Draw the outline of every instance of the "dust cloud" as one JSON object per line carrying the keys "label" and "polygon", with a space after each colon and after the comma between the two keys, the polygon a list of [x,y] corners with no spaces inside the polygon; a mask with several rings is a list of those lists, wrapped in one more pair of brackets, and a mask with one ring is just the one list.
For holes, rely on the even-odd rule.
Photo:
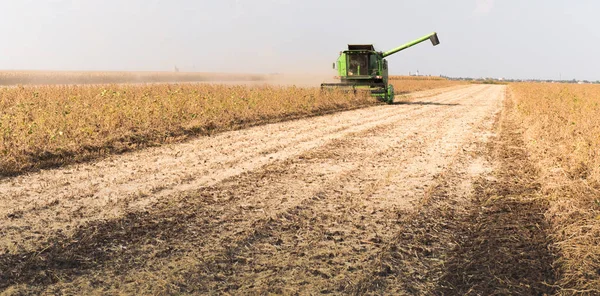
{"label": "dust cloud", "polygon": [[317,87],[324,82],[335,82],[334,74],[292,73],[260,74],[236,73],[181,72],[111,72],[89,71],[0,71],[0,85],[4,86],[27,85],[75,85],[98,84],[136,84],[159,83],[205,83],[239,85],[264,85],[310,87]]}

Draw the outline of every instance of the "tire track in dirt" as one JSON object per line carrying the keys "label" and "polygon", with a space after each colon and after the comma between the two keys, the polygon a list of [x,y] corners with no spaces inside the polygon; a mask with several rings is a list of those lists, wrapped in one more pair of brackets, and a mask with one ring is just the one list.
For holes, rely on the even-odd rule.
{"label": "tire track in dirt", "polygon": [[[453,110],[461,115],[445,114],[434,121],[421,126],[423,131],[428,131],[415,138],[426,138],[427,142],[416,141],[404,147],[408,151],[396,156],[394,146],[370,157],[363,155],[367,163],[378,163],[367,171],[359,169],[348,172],[335,182],[323,188],[319,195],[261,225],[248,237],[238,241],[221,255],[221,260],[207,265],[213,267],[204,279],[210,274],[226,274],[223,286],[213,280],[215,286],[209,290],[227,292],[234,289],[241,289],[242,293],[305,293],[309,291],[325,293],[347,293],[359,290],[357,279],[364,278],[374,279],[371,265],[380,251],[394,235],[397,221],[410,206],[410,193],[423,194],[437,172],[441,171],[456,151],[454,144],[459,144],[463,141],[448,142],[448,138],[456,140],[468,136],[469,126],[463,131],[452,126],[465,124],[462,117],[471,118],[476,122],[482,119],[477,115],[481,111],[471,105]],[[401,172],[403,168],[418,166],[423,175],[411,178],[412,184],[405,191],[388,185],[406,182],[408,176],[400,174],[391,178],[385,175],[391,172]],[[322,159],[334,159],[346,149],[342,148],[340,152],[330,148],[330,154]],[[385,135],[392,135],[400,130],[391,129]],[[388,186],[382,183],[382,176],[386,176]],[[378,136],[366,135],[365,139],[372,139]],[[198,281],[205,286],[211,282]],[[256,272],[256,266],[260,266],[260,273]],[[348,190],[353,187],[362,187],[355,190]]]}
{"label": "tire track in dirt", "polygon": [[446,264],[450,251],[460,243],[457,234],[464,226],[459,219],[468,215],[468,209],[472,207],[471,198],[474,191],[473,184],[489,175],[493,168],[491,163],[486,160],[486,146],[494,134],[490,132],[497,121],[497,112],[493,112],[471,129],[461,150],[456,151],[442,171],[432,177],[432,181],[424,196],[416,202],[414,207],[398,218],[395,226],[393,237],[382,246],[372,261],[367,272],[363,273],[346,291],[353,294],[362,295],[366,294],[413,295],[438,295],[440,282],[443,276],[447,274]]}
{"label": "tire track in dirt", "polygon": [[[36,240],[28,239],[26,244],[18,243],[23,236],[43,238],[49,232],[64,231],[68,233],[78,226],[93,220],[114,219],[129,211],[144,210],[163,198],[176,193],[212,185],[232,176],[259,168],[264,165],[289,158],[351,133],[362,131],[389,122],[427,112],[426,105],[409,105],[402,108],[391,108],[383,106],[309,119],[270,125],[203,138],[180,145],[173,145],[115,157],[104,161],[7,179],[0,182],[0,216],[9,217],[1,234],[6,238],[0,242],[0,249],[12,250],[33,248]],[[458,89],[437,96],[434,104],[443,104],[471,94]]]}
{"label": "tire track in dirt", "polygon": [[[397,235],[378,255],[373,268],[374,272],[361,279],[351,291],[357,294],[387,294],[394,295],[409,294],[432,295],[553,295],[555,291],[553,283],[556,275],[552,265],[553,260],[548,233],[548,226],[543,215],[548,204],[539,195],[539,186],[535,170],[528,161],[521,134],[514,122],[504,112],[494,122],[493,127],[482,128],[476,135],[491,130],[498,130],[497,134],[488,133],[485,140],[474,138],[473,147],[467,149],[469,153],[459,153],[450,167],[435,177],[436,183],[428,197],[423,199],[414,211],[402,219],[397,228]],[[514,109],[508,106],[504,111]]]}
{"label": "tire track in dirt", "polygon": [[[330,240],[335,240],[332,235],[340,235],[339,231],[317,231],[317,237],[312,232],[331,214],[325,209],[344,210],[342,204],[350,202],[354,206],[360,206],[356,203],[367,194],[374,194],[379,187],[388,187],[400,180],[388,174],[401,169],[397,163],[379,163],[363,173],[365,163],[373,164],[375,159],[383,159],[400,146],[409,151],[415,151],[422,142],[417,140],[418,136],[414,133],[423,127],[430,127],[440,120],[445,120],[446,116],[437,119],[433,124],[424,119],[415,122],[419,129],[402,131],[409,137],[399,137],[395,143],[381,148],[368,143],[378,140],[376,134],[384,133],[393,134],[401,130],[397,127],[382,126],[372,131],[351,136],[343,140],[335,142],[302,157],[321,166],[325,161],[331,165],[340,162],[352,162],[347,159],[360,159],[360,161],[319,187],[318,191],[298,192],[294,193],[294,199],[300,202],[293,206],[267,218],[256,220],[246,227],[245,234],[241,235],[241,231],[229,234],[221,232],[216,240],[208,245],[219,246],[220,251],[213,250],[198,257],[214,259],[195,267],[196,271],[190,272],[190,278],[198,277],[199,286],[210,287],[207,291],[218,291],[221,287],[225,291],[244,285],[231,277],[240,276],[247,283],[256,281],[256,279],[241,271],[244,267],[250,269],[256,264],[261,264],[258,259],[271,260],[273,246],[279,246],[278,260],[290,263],[290,256],[282,252],[286,243],[300,238],[294,233],[292,239],[283,235],[288,231],[300,232],[305,231],[300,243],[289,246],[292,253],[305,253],[301,257],[309,258],[306,248],[310,244],[328,236]],[[228,285],[211,287],[210,278],[213,274],[228,276],[222,280]],[[261,275],[262,280],[281,275],[282,271],[278,266],[273,266],[276,270]],[[320,277],[324,275],[311,262],[305,262],[309,272]],[[410,197],[397,201],[397,205],[388,204],[394,208],[410,207]],[[331,205],[331,196],[341,195],[346,199],[338,206]],[[286,293],[274,283],[265,283],[265,286],[270,286],[275,293]],[[256,245],[267,246],[267,250],[253,250],[250,255],[244,252]],[[348,148],[348,145],[363,152],[359,154]],[[314,225],[307,224],[305,220],[308,215]],[[409,158],[416,155],[407,152],[404,156]],[[273,192],[267,194],[259,194],[265,198]],[[376,200],[376,196],[371,196],[372,201]],[[306,171],[315,172],[314,168]],[[295,283],[286,282],[287,286]],[[358,209],[354,214],[361,213]],[[410,193],[417,195],[418,191]],[[406,189],[407,193],[413,190]]]}
{"label": "tire track in dirt", "polygon": [[[434,174],[442,169],[466,139],[465,134],[480,122],[483,116],[495,111],[501,88],[477,86],[466,93],[447,100],[450,106],[438,104],[437,98],[432,98],[433,104],[416,106],[423,111],[382,121],[364,130],[353,131],[294,158],[278,160],[255,172],[246,173],[198,191],[160,201],[150,212],[133,213],[115,221],[81,226],[73,237],[57,237],[48,250],[31,254],[33,265],[22,263],[22,254],[1,257],[2,266],[15,265],[22,268],[14,273],[13,280],[19,279],[44,286],[56,282],[56,278],[67,279],[53,287],[58,291],[94,283],[134,282],[138,279],[169,282],[154,292],[193,291],[193,287],[210,287],[224,291],[235,289],[242,291],[265,291],[267,286],[281,292],[289,285],[307,291],[340,291],[352,286],[352,280],[369,274],[374,256],[393,235],[399,214],[411,207],[410,201],[424,193]],[[282,266],[270,258],[274,253],[277,258],[287,258],[292,267]],[[315,254],[341,244],[336,253]],[[48,274],[29,273],[35,267],[49,270]],[[128,275],[122,273],[133,267],[138,271]],[[342,278],[330,276],[341,271]],[[131,283],[133,292],[141,288]],[[306,283],[293,282],[303,278]],[[305,256],[299,256],[298,251],[305,252]]]}
{"label": "tire track in dirt", "polygon": [[[537,170],[529,158],[521,129],[512,114],[514,106],[507,106],[499,121],[498,136],[488,143],[485,151],[489,161],[494,163],[495,168],[488,178],[481,178],[475,181],[471,207],[465,208],[469,212],[458,220],[459,226],[455,234],[457,238],[456,247],[450,252],[444,276],[440,279],[437,293],[441,295],[455,294],[462,295],[553,295],[556,291],[554,284],[556,276],[553,266],[554,259],[551,248],[550,228],[544,216],[548,209],[548,200],[542,196]],[[514,103],[508,100],[507,104]]]}

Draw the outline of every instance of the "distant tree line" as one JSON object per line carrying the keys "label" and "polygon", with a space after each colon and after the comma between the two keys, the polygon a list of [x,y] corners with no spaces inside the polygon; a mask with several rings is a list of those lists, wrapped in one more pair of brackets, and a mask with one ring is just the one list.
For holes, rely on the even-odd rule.
{"label": "distant tree line", "polygon": [[600,84],[600,80],[593,81],[585,80],[579,80],[575,79],[569,80],[537,79],[508,79],[500,78],[482,77],[478,78],[466,77],[452,77],[448,76],[440,75],[440,77],[450,80],[468,81],[479,82],[483,83],[486,82],[495,82],[499,83],[506,82],[521,82],[552,83],[561,83],[584,84]]}

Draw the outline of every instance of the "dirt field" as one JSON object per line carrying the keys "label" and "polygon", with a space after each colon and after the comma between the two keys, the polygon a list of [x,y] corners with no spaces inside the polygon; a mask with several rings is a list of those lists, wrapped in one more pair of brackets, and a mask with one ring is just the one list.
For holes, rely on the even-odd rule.
{"label": "dirt field", "polygon": [[[546,265],[549,255],[543,252],[543,225],[524,234],[514,229],[516,240],[488,240],[506,221],[520,220],[518,209],[505,216],[507,205],[485,199],[511,193],[499,185],[513,183],[520,192],[536,191],[534,179],[513,181],[507,173],[527,166],[506,166],[512,159],[501,153],[522,145],[503,139],[499,132],[511,130],[498,125],[505,92],[505,86],[475,85],[415,93],[410,103],[371,107],[324,116],[266,125],[112,157],[101,161],[0,180],[0,291],[7,293],[67,293],[80,294],[122,292],[128,293],[303,294],[317,293],[434,294],[545,293],[552,276]],[[490,254],[506,249],[516,251],[498,259]],[[506,262],[519,266],[518,273],[506,273]],[[482,232],[472,232],[484,220]],[[512,286],[515,275],[523,285]]]}

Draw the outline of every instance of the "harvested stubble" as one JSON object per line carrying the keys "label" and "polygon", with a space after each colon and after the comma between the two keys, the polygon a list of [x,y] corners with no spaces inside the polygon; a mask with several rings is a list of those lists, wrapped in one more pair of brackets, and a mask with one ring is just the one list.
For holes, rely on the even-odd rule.
{"label": "harvested stubble", "polygon": [[335,91],[321,92],[318,88],[276,87],[265,86],[257,87],[198,84],[170,84],[155,85],[58,86],[0,88],[0,176],[14,175],[26,171],[83,161],[148,146],[178,141],[188,136],[209,134],[213,132],[234,129],[257,124],[320,114],[378,103],[365,94],[352,95]]}
{"label": "harvested stubble", "polygon": [[523,126],[527,128],[526,135],[527,143],[533,157],[538,162],[542,177],[543,190],[550,203],[550,207],[546,215],[552,226],[552,237],[558,258],[555,266],[559,273],[557,287],[561,294],[572,294],[595,295],[600,294],[600,85],[539,84],[524,84],[509,85],[509,94],[517,103],[516,107],[521,117]]}

